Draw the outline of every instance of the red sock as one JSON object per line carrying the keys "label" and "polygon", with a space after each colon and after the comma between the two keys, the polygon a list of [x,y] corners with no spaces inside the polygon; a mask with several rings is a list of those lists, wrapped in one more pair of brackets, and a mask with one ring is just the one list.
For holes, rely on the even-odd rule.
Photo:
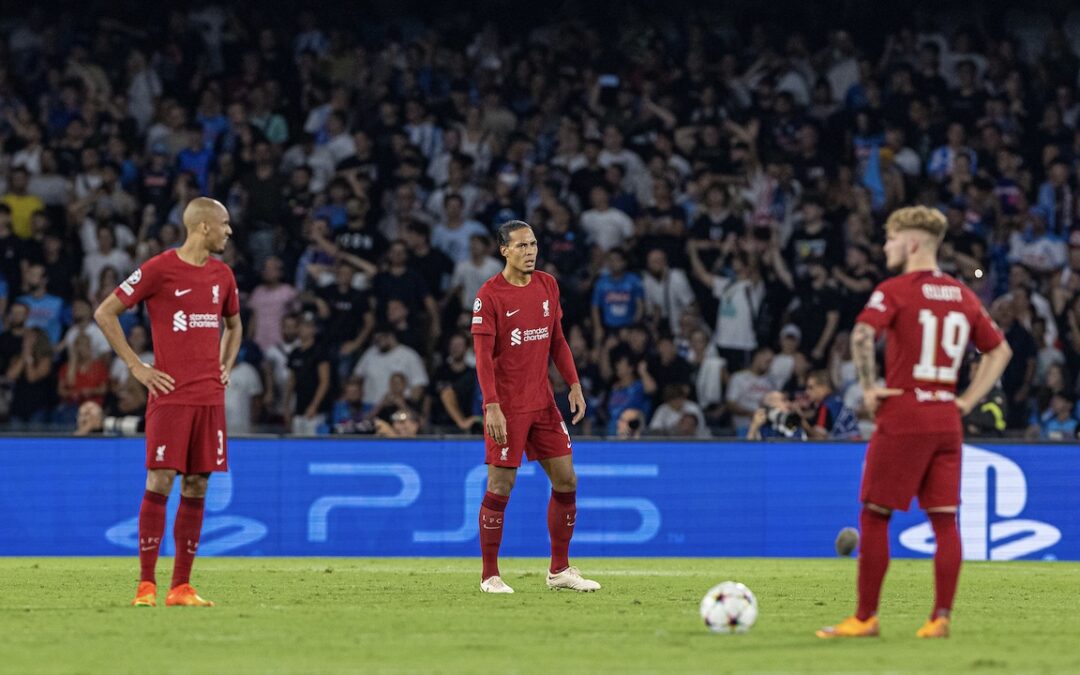
{"label": "red sock", "polygon": [[138,525],[139,541],[140,581],[148,581],[156,584],[155,570],[161,542],[166,525],[166,510],[167,496],[147,490],[144,494],[140,510]]}
{"label": "red sock", "polygon": [[962,561],[962,551],[955,513],[934,512],[928,514],[935,534],[936,548],[934,559],[935,585],[935,605],[931,618],[950,615]]}
{"label": "red sock", "polygon": [[547,517],[548,526],[551,543],[551,559],[550,572],[554,573],[564,570],[569,566],[568,557],[568,549],[573,533],[576,520],[576,491],[564,492],[557,492],[552,490],[548,508]]}
{"label": "red sock", "polygon": [[191,569],[194,561],[201,532],[204,510],[204,499],[182,496],[174,526],[175,556],[174,569],[171,588],[188,583],[190,579]]}
{"label": "red sock", "polygon": [[509,496],[503,496],[487,491],[483,499],[479,517],[480,531],[480,540],[483,565],[482,580],[499,575],[498,560],[498,555],[503,533],[504,515]]}
{"label": "red sock", "polygon": [[864,507],[860,517],[860,549],[858,561],[858,604],[856,617],[863,622],[877,613],[881,588],[889,563],[889,537],[888,528],[890,516]]}

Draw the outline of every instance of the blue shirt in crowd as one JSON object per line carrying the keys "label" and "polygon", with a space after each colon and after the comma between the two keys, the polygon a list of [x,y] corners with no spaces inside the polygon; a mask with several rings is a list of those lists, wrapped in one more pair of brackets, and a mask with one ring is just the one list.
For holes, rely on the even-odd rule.
{"label": "blue shirt in crowd", "polygon": [[644,301],[644,288],[639,276],[632,273],[626,273],[617,279],[606,273],[600,277],[593,290],[592,305],[600,310],[603,323],[607,328],[620,328],[633,325],[637,303]]}

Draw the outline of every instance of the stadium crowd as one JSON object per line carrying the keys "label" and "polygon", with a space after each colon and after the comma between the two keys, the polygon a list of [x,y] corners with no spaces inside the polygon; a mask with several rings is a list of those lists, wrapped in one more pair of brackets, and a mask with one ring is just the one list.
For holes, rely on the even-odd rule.
{"label": "stadium crowd", "polygon": [[[868,43],[841,28],[810,34],[759,23],[741,29],[705,18],[626,21],[613,30],[565,19],[515,35],[488,24],[351,29],[303,10],[287,32],[213,4],[168,12],[166,21],[102,18],[76,28],[36,10],[4,24],[0,58],[0,413],[8,429],[74,427],[81,405],[115,417],[141,414],[146,393],[115,359],[92,319],[93,308],[145,259],[182,243],[181,211],[191,197],[208,194],[228,206],[235,232],[224,258],[238,277],[246,336],[226,397],[230,430],[308,433],[479,433],[481,408],[468,330],[476,289],[502,267],[492,233],[506,219],[525,219],[536,230],[542,268],[560,280],[567,333],[589,405],[585,433],[631,438],[644,435],[852,438],[868,433],[847,341],[854,317],[884,274],[880,249],[884,217],[897,206],[920,203],[941,208],[950,225],[940,264],[980,294],[1016,352],[999,388],[965,421],[971,434],[1075,438],[1080,386],[1080,113],[1078,44],[1057,24],[1033,36],[962,27],[897,26],[887,40]],[[149,363],[153,353],[142,309],[123,316],[129,340]],[[552,369],[558,405],[566,407],[565,385]]]}

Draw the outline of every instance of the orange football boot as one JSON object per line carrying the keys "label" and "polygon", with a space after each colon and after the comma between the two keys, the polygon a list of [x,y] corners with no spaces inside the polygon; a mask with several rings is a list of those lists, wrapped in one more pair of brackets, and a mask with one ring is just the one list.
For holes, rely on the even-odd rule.
{"label": "orange football boot", "polygon": [[863,622],[854,616],[850,616],[835,626],[826,627],[816,631],[817,637],[825,639],[859,637],[877,637],[880,633],[880,628],[877,616],[873,616]]}
{"label": "orange football boot", "polygon": [[141,607],[156,607],[156,583],[148,581],[140,581],[137,590],[135,598],[131,603],[132,606]]}
{"label": "orange football boot", "polygon": [[168,592],[166,600],[166,606],[214,607],[214,603],[199,596],[194,588],[189,584],[185,583],[173,588]]}
{"label": "orange football boot", "polygon": [[950,618],[942,616],[928,620],[916,633],[916,637],[921,638],[948,638],[950,633]]}

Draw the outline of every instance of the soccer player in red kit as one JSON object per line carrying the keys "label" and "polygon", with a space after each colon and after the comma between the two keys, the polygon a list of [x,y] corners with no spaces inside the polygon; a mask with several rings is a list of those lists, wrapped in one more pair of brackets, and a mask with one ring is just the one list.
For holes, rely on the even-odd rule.
{"label": "soccer player in red kit", "polygon": [[[237,287],[231,268],[210,255],[223,252],[231,230],[227,209],[216,200],[200,197],[191,201],[182,213],[187,239],[179,249],[169,250],[147,261],[102,302],[94,316],[113,349],[149,393],[145,425],[147,481],[139,518],[139,552],[141,576],[133,606],[156,606],[155,568],[166,523],[165,506],[177,473],[182,474],[181,499],[174,526],[176,552],[172,582],[165,601],[168,606],[214,606],[196,593],[189,580],[202,526],[204,501],[210,472],[228,471],[224,392],[240,346],[242,334]],[[151,325],[155,361],[153,366],[141,362],[126,340],[118,316],[140,302],[145,302]]]}
{"label": "soccer player in red kit", "polygon": [[485,409],[485,460],[488,466],[487,490],[480,509],[479,528],[483,565],[480,588],[483,592],[514,593],[499,575],[498,554],[503,532],[504,514],[523,454],[542,465],[552,485],[547,517],[551,548],[551,561],[546,583],[550,588],[595,591],[601,584],[585,578],[568,562],[568,551],[576,520],[576,474],[572,464],[570,435],[556,405],[547,372],[550,359],[570,387],[569,400],[574,425],[583,418],[586,406],[573,359],[561,326],[562,313],[557,282],[551,275],[535,270],[538,243],[529,224],[512,219],[498,229],[499,250],[506,260],[504,270],[481,285],[473,306],[472,329],[477,372]]}
{"label": "soccer player in red kit", "polygon": [[[879,632],[877,613],[881,586],[889,563],[889,521],[893,509],[907,510],[914,495],[928,515],[937,541],[934,559],[935,599],[931,615],[916,635],[921,638],[948,637],[950,615],[962,559],[956,517],[959,500],[962,435],[961,419],[993,387],[1011,358],[1011,349],[977,297],[967,286],[937,269],[937,251],[947,228],[945,217],[937,210],[919,206],[899,209],[887,219],[885,251],[888,269],[902,273],[879,284],[856,320],[851,339],[853,357],[867,410],[876,416],[876,427],[867,450],[860,497],[863,507],[860,518],[861,541],[858,568],[858,604],[856,614],[837,625],[817,631],[819,638],[877,636]],[[982,354],[979,369],[965,392],[956,395],[957,374],[970,341]],[[878,387],[875,364],[875,333],[886,334],[885,388]]]}

